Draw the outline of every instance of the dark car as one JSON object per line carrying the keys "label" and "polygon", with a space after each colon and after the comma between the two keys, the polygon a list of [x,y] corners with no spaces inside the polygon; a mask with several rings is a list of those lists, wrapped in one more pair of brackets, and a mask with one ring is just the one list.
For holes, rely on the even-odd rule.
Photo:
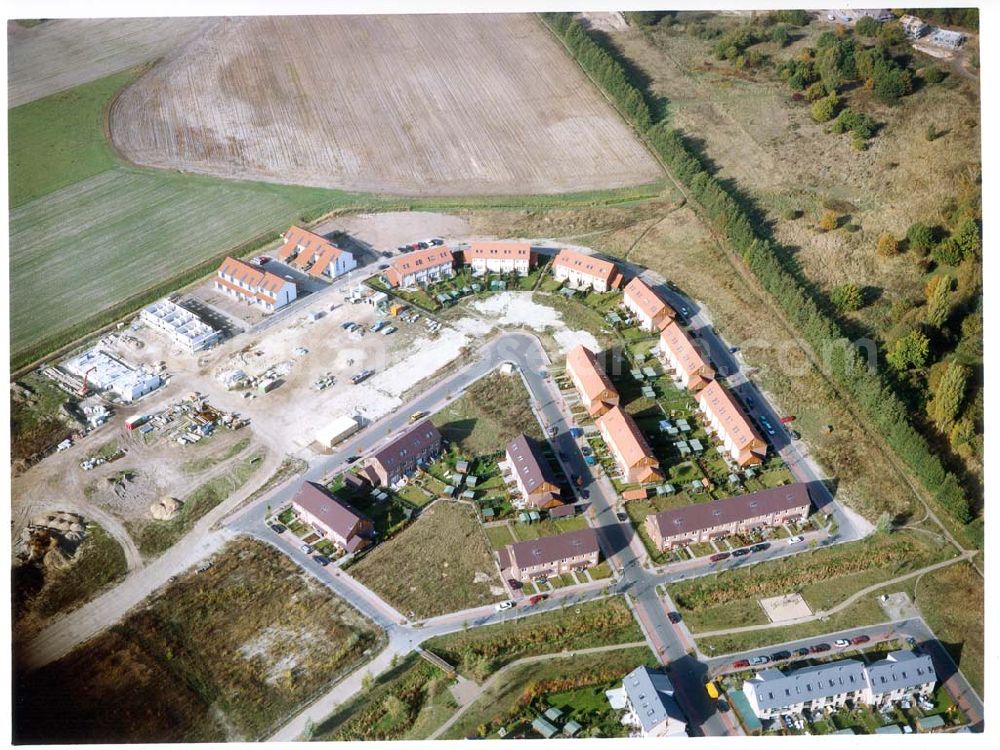
{"label": "dark car", "polygon": [[350,455],[346,460],[348,464],[350,464],[356,462],[360,457],[356,455]]}
{"label": "dark car", "polygon": [[711,556],[710,559],[711,562],[718,562],[726,559],[730,557],[730,552],[722,552]]}
{"label": "dark car", "polygon": [[389,258],[392,257],[392,253],[389,251],[381,251],[381,256],[385,258]]}
{"label": "dark car", "polygon": [[511,578],[507,581],[511,589],[519,589],[523,587],[520,581]]}
{"label": "dark car", "polygon": [[741,548],[732,551],[732,557],[740,557],[745,556],[750,554],[751,549],[745,548]]}
{"label": "dark car", "polygon": [[810,647],[810,653],[821,653],[826,652],[831,650],[831,646],[829,644],[821,643],[820,644],[816,644]]}
{"label": "dark car", "polygon": [[809,655],[810,651],[807,647],[803,647],[795,650],[794,654],[799,657],[804,657]]}
{"label": "dark car", "polygon": [[747,396],[745,400],[748,407],[748,408],[753,409],[755,406],[755,402],[752,396]]}
{"label": "dark car", "polygon": [[444,240],[440,238],[435,238],[430,241],[433,246],[440,246],[444,244]]}
{"label": "dark car", "polygon": [[411,251],[408,245],[405,245],[397,247],[397,251],[403,253]]}
{"label": "dark car", "polygon": [[733,662],[732,667],[735,669],[739,669],[746,668],[750,666],[750,661],[746,659],[742,659],[737,661]]}
{"label": "dark car", "polygon": [[627,522],[629,519],[627,513],[623,512],[618,512],[616,515],[617,519],[621,522]]}
{"label": "dark car", "polygon": [[278,523],[273,523],[270,527],[275,533],[280,534],[284,533],[286,529],[284,526]]}
{"label": "dark car", "polygon": [[426,249],[429,247],[428,243],[421,241],[416,243],[415,243],[419,249]]}
{"label": "dark car", "polygon": [[330,561],[326,556],[321,555],[313,556],[313,560],[319,565],[324,567],[328,565]]}
{"label": "dark car", "polygon": [[765,551],[770,547],[770,543],[759,543],[750,547],[750,551],[754,553]]}
{"label": "dark car", "polygon": [[389,268],[390,266],[389,264],[383,263],[384,264],[379,264],[378,269],[381,270],[385,270]]}
{"label": "dark car", "polygon": [[669,621],[673,624],[677,624],[681,622],[681,614],[675,611],[673,611],[668,613],[668,617]]}
{"label": "dark car", "polygon": [[851,639],[851,644],[857,645],[869,642],[872,639],[867,635],[859,635]]}
{"label": "dark car", "polygon": [[771,659],[774,661],[779,661],[791,658],[792,654],[790,651],[784,650],[782,651],[778,651],[771,655]]}

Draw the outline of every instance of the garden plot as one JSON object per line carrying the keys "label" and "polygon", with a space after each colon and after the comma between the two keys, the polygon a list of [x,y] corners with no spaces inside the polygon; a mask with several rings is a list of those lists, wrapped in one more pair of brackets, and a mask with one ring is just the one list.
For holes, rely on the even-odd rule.
{"label": "garden plot", "polygon": [[582,344],[593,350],[601,349],[592,333],[585,330],[571,330],[567,325],[561,313],[552,307],[540,304],[533,300],[531,292],[503,292],[473,302],[471,306],[473,310],[485,316],[497,324],[508,326],[525,326],[537,331],[543,331],[548,328],[555,329],[554,337],[561,351],[565,352],[578,344]]}
{"label": "garden plot", "polygon": [[527,15],[490,15],[237,17],[219,22],[175,58],[158,67],[123,93],[111,111],[111,139],[127,158],[139,164],[221,176],[378,192],[443,195],[561,193],[645,184],[661,179],[660,168],[617,114],[536,19]]}

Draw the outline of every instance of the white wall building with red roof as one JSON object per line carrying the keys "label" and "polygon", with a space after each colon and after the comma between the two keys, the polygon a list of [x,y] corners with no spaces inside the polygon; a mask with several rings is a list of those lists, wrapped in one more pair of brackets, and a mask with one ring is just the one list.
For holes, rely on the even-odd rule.
{"label": "white wall building with red roof", "polygon": [[451,249],[446,246],[435,246],[398,257],[390,262],[390,268],[386,270],[385,276],[390,286],[403,288],[432,283],[444,278],[453,276],[455,260]]}
{"label": "white wall building with red roof", "polygon": [[570,249],[563,249],[558,252],[552,265],[552,271],[556,279],[575,289],[585,289],[589,288],[599,292],[605,292],[618,288],[622,279],[617,267],[614,263]]}
{"label": "white wall building with red roof", "polygon": [[278,259],[314,278],[325,278],[334,279],[357,267],[357,263],[352,254],[321,236],[297,226],[293,226],[283,234],[284,243],[277,253]]}
{"label": "white wall building with red roof", "polygon": [[482,275],[488,272],[497,273],[509,273],[516,272],[522,276],[527,276],[536,259],[529,243],[498,241],[477,241],[471,243],[463,254],[465,264],[470,266],[474,275]]}
{"label": "white wall building with red roof", "polygon": [[297,288],[294,282],[283,278],[244,261],[228,257],[221,264],[214,280],[214,288],[236,299],[256,306],[268,312],[272,312],[283,307],[296,299]]}

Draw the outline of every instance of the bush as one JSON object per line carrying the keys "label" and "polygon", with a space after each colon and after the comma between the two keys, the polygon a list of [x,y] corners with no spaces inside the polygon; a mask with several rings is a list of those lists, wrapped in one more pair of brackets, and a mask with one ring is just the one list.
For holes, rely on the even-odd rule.
{"label": "bush", "polygon": [[978,222],[973,219],[965,219],[958,226],[953,237],[961,252],[961,257],[964,259],[978,257],[981,251],[981,237]]}
{"label": "bush", "polygon": [[809,86],[805,94],[807,101],[814,102],[819,100],[828,95],[827,94],[826,86],[820,82],[816,82]]}
{"label": "bush", "polygon": [[805,26],[809,24],[811,17],[807,11],[799,9],[800,10],[781,10],[774,12],[774,19],[779,22],[788,24],[794,26]]}
{"label": "bush", "polygon": [[927,225],[920,223],[913,223],[906,232],[906,238],[908,249],[912,250],[921,255],[926,255],[933,245],[934,241],[934,237],[932,231]]}
{"label": "bush", "polygon": [[940,264],[954,266],[958,265],[962,259],[962,250],[960,246],[956,241],[954,237],[949,237],[937,244],[931,254],[934,260]]}
{"label": "bush", "polygon": [[789,221],[796,220],[802,216],[802,212],[801,210],[789,208],[790,209],[785,209],[782,213],[782,218]]}
{"label": "bush", "polygon": [[835,211],[828,209],[821,215],[818,225],[823,231],[832,231],[837,228],[839,221],[839,217]]}
{"label": "bush", "polygon": [[832,119],[836,113],[837,108],[839,104],[839,97],[834,93],[833,93],[815,102],[811,108],[811,115],[814,121],[818,123],[826,122]]}
{"label": "bush", "polygon": [[854,283],[848,283],[836,287],[831,291],[830,300],[840,311],[855,311],[859,309],[863,306],[863,297],[860,289]]}
{"label": "bush", "polygon": [[885,232],[880,235],[877,244],[877,251],[880,256],[885,257],[891,257],[896,255],[899,251],[899,244],[896,238],[891,233]]}
{"label": "bush", "polygon": [[942,82],[945,77],[945,73],[939,68],[935,66],[927,66],[923,71],[923,77],[926,82],[932,84],[936,84]]}
{"label": "bush", "polygon": [[855,32],[859,35],[869,37],[875,37],[879,30],[879,24],[871,16],[864,16],[858,20],[855,26]]}
{"label": "bush", "polygon": [[790,36],[786,26],[782,25],[777,25],[771,30],[770,35],[771,41],[775,43],[780,48],[784,48],[790,42]]}
{"label": "bush", "polygon": [[876,97],[884,103],[891,105],[897,104],[900,98],[912,92],[912,78],[909,71],[887,61],[882,62],[886,64],[876,65],[873,77],[873,91]]}
{"label": "bush", "polygon": [[925,365],[929,354],[929,341],[926,335],[919,331],[912,331],[897,340],[890,346],[886,356],[887,360],[892,367],[899,372],[914,368],[920,368]]}

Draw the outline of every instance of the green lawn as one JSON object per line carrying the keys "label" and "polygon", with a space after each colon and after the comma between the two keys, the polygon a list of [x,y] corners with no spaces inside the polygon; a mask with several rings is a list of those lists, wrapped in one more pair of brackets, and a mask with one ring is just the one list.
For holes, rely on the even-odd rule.
{"label": "green lawn", "polygon": [[319,723],[312,735],[312,739],[326,741],[361,741],[423,739],[443,724],[458,705],[447,689],[451,679],[416,654],[410,654],[398,665],[377,677],[372,685],[341,706],[329,717]]}
{"label": "green lawn", "polygon": [[498,550],[513,542],[517,541],[506,524],[497,526],[487,527],[484,529],[493,549]]}
{"label": "green lawn", "polygon": [[535,523],[525,523],[515,522],[511,524],[511,530],[517,541],[526,541],[552,535],[575,531],[589,527],[586,518],[582,515],[573,517],[558,519],[545,519]]}
{"label": "green lawn", "polygon": [[494,625],[481,627],[431,639],[424,644],[425,648],[439,655],[470,678],[481,681],[506,664],[522,657],[559,651],[642,641],[643,635],[625,602],[618,596]]}
{"label": "green lawn", "polygon": [[126,525],[144,558],[149,559],[162,554],[188,532],[198,520],[245,484],[262,463],[263,453],[258,452],[236,463],[230,471],[210,480],[183,499],[183,507],[171,521],[148,520],[128,522]]}

